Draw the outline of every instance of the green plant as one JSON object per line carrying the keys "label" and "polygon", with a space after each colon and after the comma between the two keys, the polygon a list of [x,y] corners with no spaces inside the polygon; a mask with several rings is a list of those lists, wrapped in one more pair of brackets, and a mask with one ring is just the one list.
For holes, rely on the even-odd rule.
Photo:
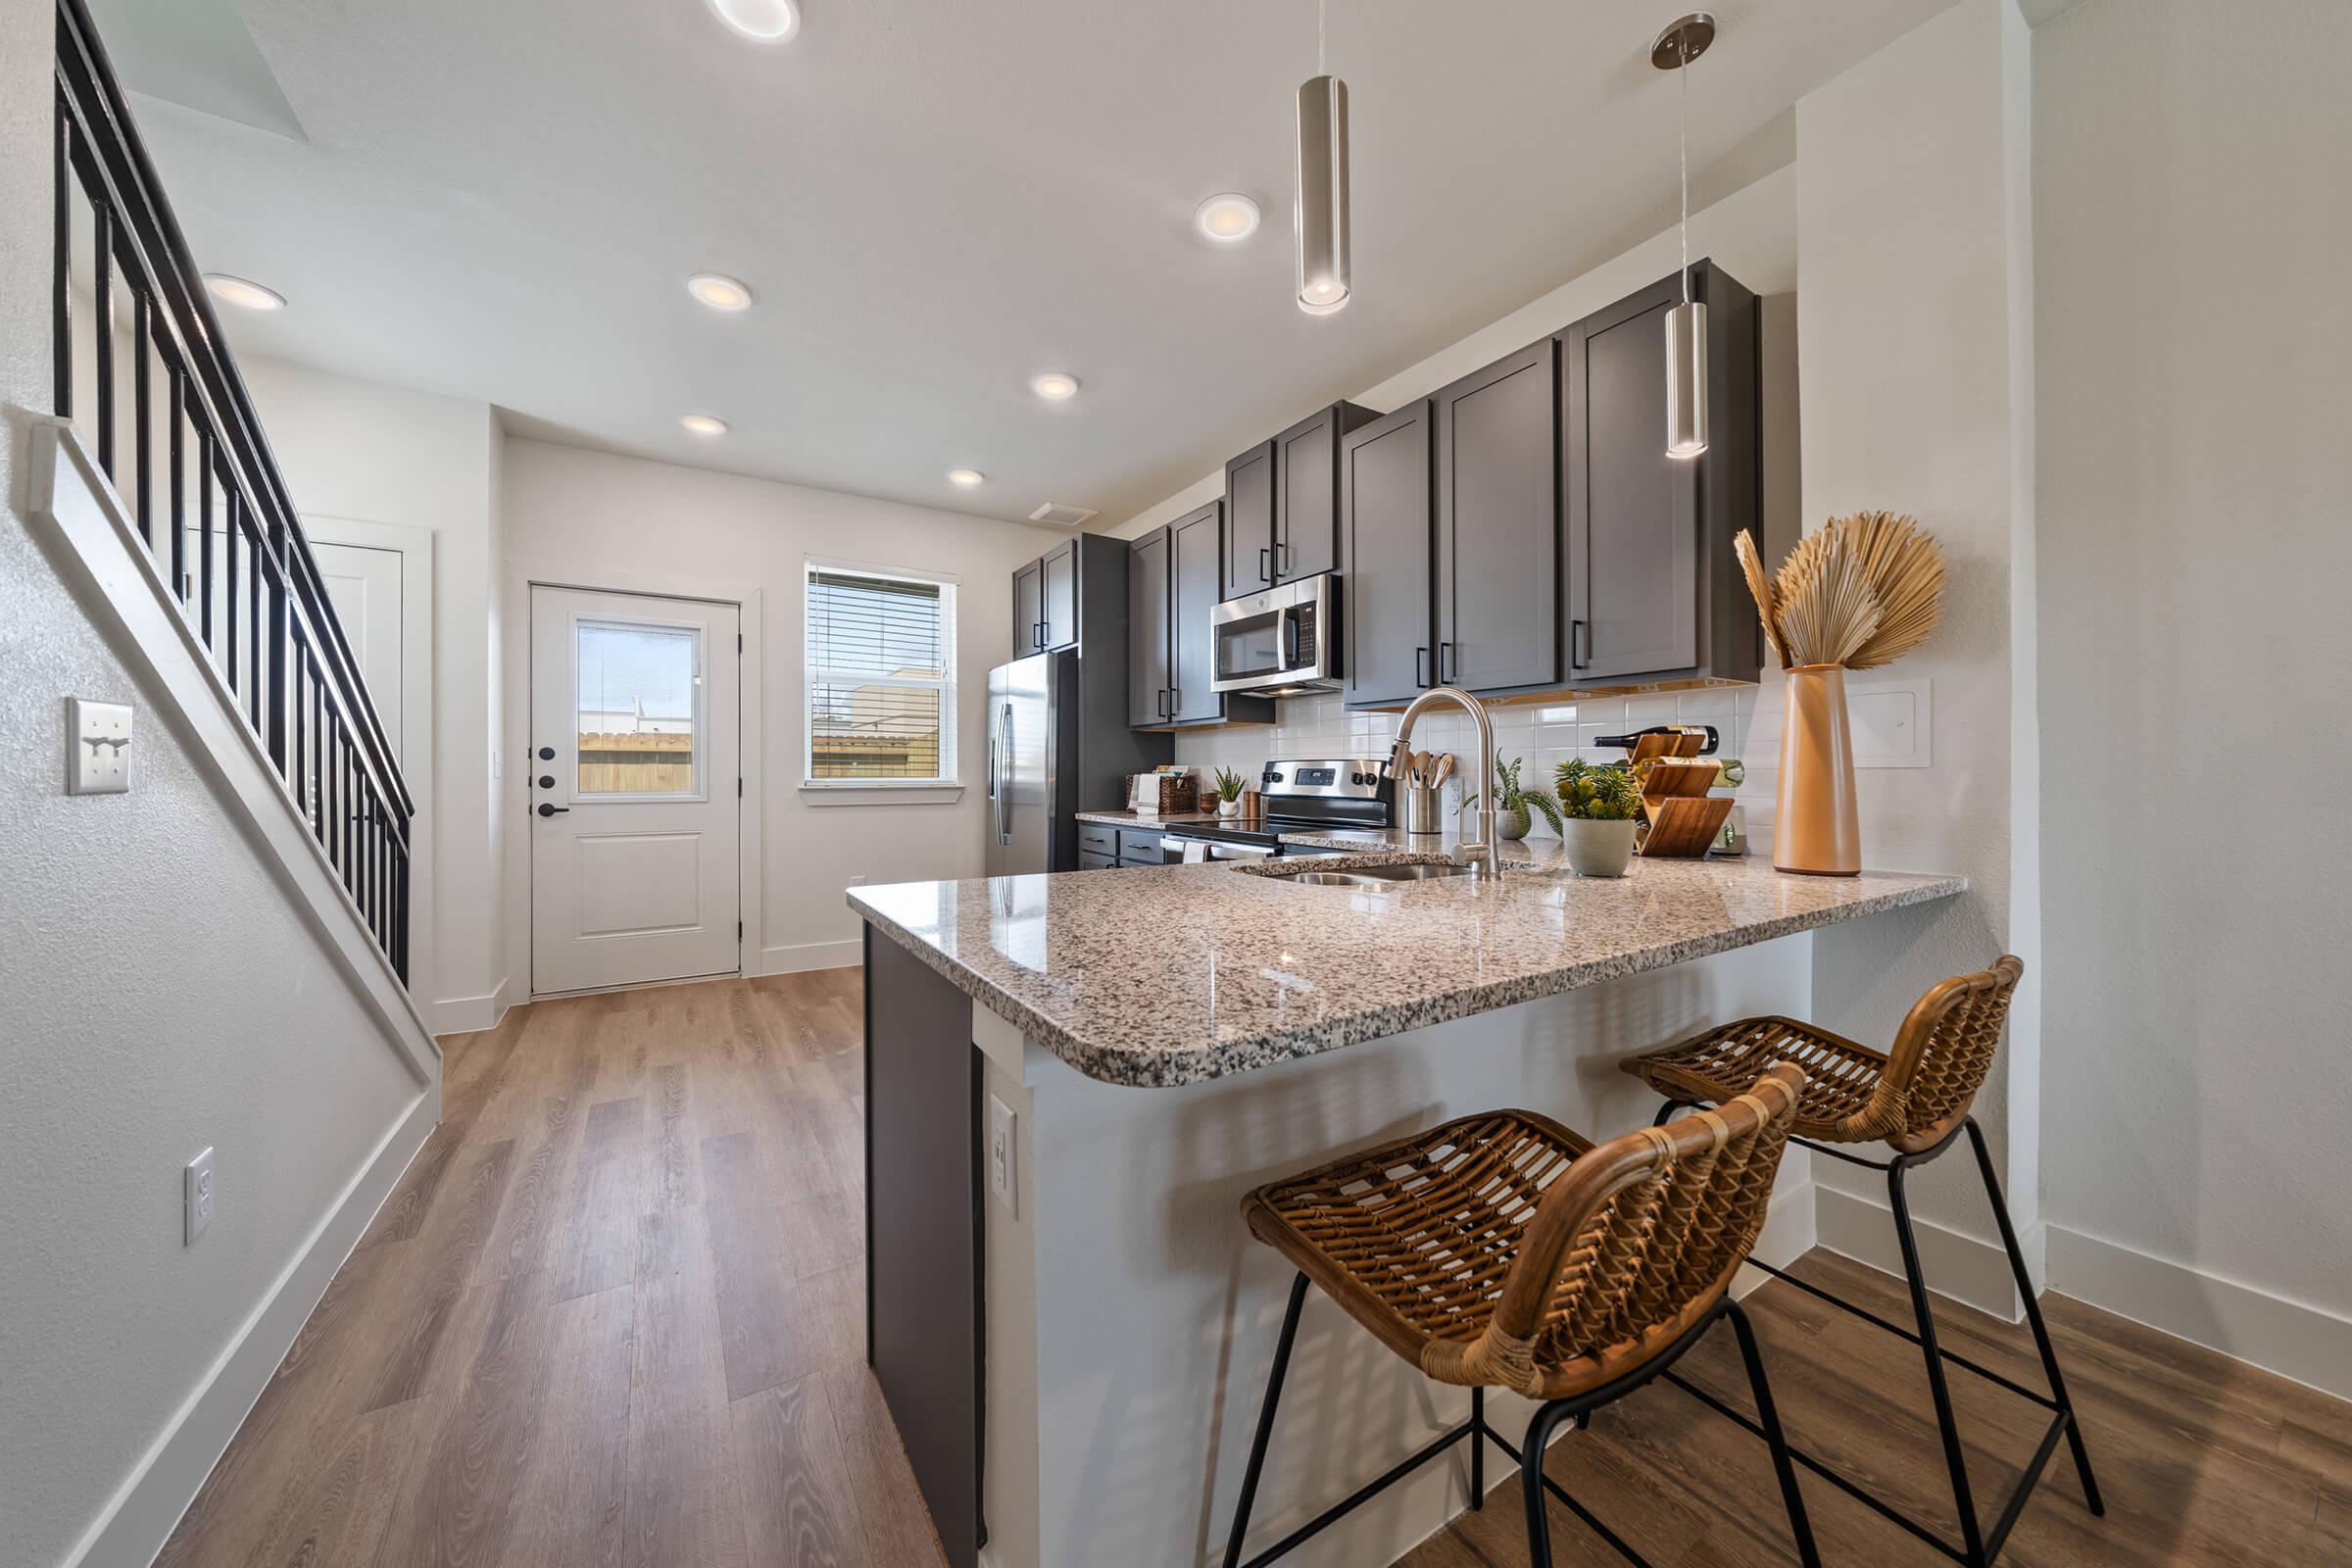
{"label": "green plant", "polygon": [[1596,767],[1579,757],[1560,763],[1557,768],[1557,793],[1561,807],[1568,818],[1594,820],[1631,820],[1637,813],[1641,800],[1632,774],[1616,767]]}
{"label": "green plant", "polygon": [[1238,771],[1228,767],[1218,767],[1215,772],[1215,786],[1221,800],[1237,802],[1241,800],[1246,788],[1246,781]]}
{"label": "green plant", "polygon": [[1556,835],[1563,829],[1560,802],[1552,796],[1526,791],[1520,781],[1524,759],[1514,758],[1506,761],[1497,760],[1494,792],[1502,813],[1510,815],[1529,808],[1544,817]]}

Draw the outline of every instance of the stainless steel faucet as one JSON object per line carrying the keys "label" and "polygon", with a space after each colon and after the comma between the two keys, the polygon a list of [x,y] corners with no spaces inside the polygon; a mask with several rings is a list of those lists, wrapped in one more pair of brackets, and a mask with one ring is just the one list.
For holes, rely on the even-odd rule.
{"label": "stainless steel faucet", "polygon": [[[1485,874],[1494,876],[1500,869],[1494,839],[1494,816],[1492,801],[1496,765],[1495,744],[1491,718],[1486,706],[1466,691],[1449,684],[1425,690],[1406,708],[1399,722],[1396,745],[1400,752],[1405,749],[1418,718],[1427,710],[1443,701],[1451,701],[1474,718],[1479,736],[1480,764],[1477,794],[1481,838],[1457,844],[1457,852],[1463,858],[1481,860]],[[1464,794],[1470,794],[1470,781],[1463,780]]]}

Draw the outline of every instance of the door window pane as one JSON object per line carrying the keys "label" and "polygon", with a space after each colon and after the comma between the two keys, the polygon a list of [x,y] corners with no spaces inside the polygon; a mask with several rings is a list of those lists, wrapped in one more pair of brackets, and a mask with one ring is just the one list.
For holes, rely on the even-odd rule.
{"label": "door window pane", "polygon": [[696,794],[696,731],[699,711],[701,634],[697,629],[585,621],[576,626],[578,796]]}

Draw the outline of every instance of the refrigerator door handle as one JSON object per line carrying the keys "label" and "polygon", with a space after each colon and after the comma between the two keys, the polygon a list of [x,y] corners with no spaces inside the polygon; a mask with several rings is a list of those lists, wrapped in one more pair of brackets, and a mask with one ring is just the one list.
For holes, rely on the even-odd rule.
{"label": "refrigerator door handle", "polygon": [[[1003,705],[1001,719],[1001,741],[1004,754],[1003,771],[1009,778],[1013,753],[1013,705],[1008,701]],[[1009,787],[1000,788],[998,807],[998,828],[1001,844],[1009,845],[1012,837],[1010,819],[1011,791]]]}

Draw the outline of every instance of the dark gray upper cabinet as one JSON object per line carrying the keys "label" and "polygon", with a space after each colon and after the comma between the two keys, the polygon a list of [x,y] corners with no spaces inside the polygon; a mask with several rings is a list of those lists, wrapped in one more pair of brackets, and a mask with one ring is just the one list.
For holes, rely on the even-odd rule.
{"label": "dark gray upper cabinet", "polygon": [[1683,295],[1679,273],[1597,313],[1560,334],[1560,435],[1564,476],[1569,623],[1567,685],[1705,677],[1752,682],[1760,673],[1760,637],[1731,542],[1740,528],[1757,526],[1760,491],[1755,296],[1703,261],[1691,268],[1691,296],[1707,304],[1709,450],[1692,460],[1665,456],[1665,317]]}
{"label": "dark gray upper cabinet", "polygon": [[1274,578],[1276,445],[1270,440],[1230,461],[1226,466],[1225,519],[1215,599],[1231,599],[1272,585]]}
{"label": "dark gray upper cabinet", "polygon": [[1213,502],[1170,525],[1171,639],[1172,693],[1169,700],[1169,717],[1176,722],[1211,721],[1225,715],[1225,699],[1212,689],[1214,664],[1210,614],[1219,598],[1220,506]]}
{"label": "dark gray upper cabinet", "polygon": [[1555,345],[1548,337],[1441,390],[1434,396],[1435,476],[1435,680],[1479,692],[1544,689],[1561,684],[1559,532]]}
{"label": "dark gray upper cabinet", "polygon": [[1043,560],[1017,568],[1012,577],[1013,608],[1012,658],[1023,658],[1040,651],[1044,647],[1043,577]]}
{"label": "dark gray upper cabinet", "polygon": [[1133,542],[1129,569],[1129,722],[1132,727],[1153,727],[1168,722],[1167,696],[1177,684],[1172,674],[1171,619],[1170,530],[1164,526]]}
{"label": "dark gray upper cabinet", "polygon": [[1342,436],[1340,466],[1341,553],[1339,563],[1345,596],[1346,701],[1353,705],[1405,703],[1433,682],[1432,581],[1432,402],[1424,398]]}
{"label": "dark gray upper cabinet", "polygon": [[1214,692],[1211,612],[1221,593],[1223,506],[1215,501],[1134,542],[1129,565],[1129,713],[1132,726],[1150,728],[1219,722],[1272,723],[1276,714],[1271,699]]}
{"label": "dark gray upper cabinet", "polygon": [[1041,651],[1076,646],[1079,640],[1077,575],[1078,543],[1075,539],[1043,557],[1041,617],[1044,623]]}
{"label": "dark gray upper cabinet", "polygon": [[1226,522],[1219,578],[1219,599],[1228,599],[1336,569],[1339,559],[1339,446],[1346,434],[1379,416],[1374,411],[1342,401],[1316,413],[1227,464]]}
{"label": "dark gray upper cabinet", "polygon": [[1274,581],[1289,582],[1338,569],[1340,558],[1340,455],[1346,435],[1379,417],[1373,411],[1343,401],[1287,429],[1275,438]]}

